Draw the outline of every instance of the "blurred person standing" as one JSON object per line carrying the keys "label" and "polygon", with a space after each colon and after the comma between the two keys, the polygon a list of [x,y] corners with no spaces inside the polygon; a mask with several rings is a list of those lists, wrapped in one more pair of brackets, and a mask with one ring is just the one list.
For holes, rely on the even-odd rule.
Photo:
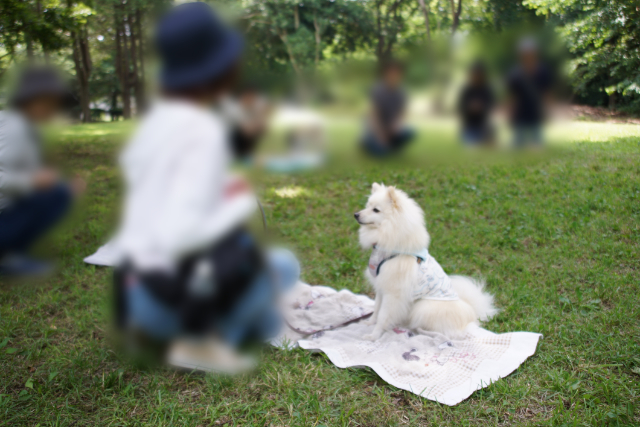
{"label": "blurred person standing", "polygon": [[405,125],[404,120],[407,104],[407,96],[402,87],[402,83],[404,76],[404,69],[401,63],[394,61],[389,61],[383,65],[381,79],[371,92],[371,107],[362,144],[365,151],[372,155],[380,157],[396,153],[403,149],[414,138],[414,131]]}
{"label": "blurred person standing", "polygon": [[472,146],[491,146],[495,145],[495,132],[491,122],[491,115],[495,106],[495,96],[492,88],[489,84],[486,67],[483,62],[477,60],[470,69],[468,82],[461,92],[458,103],[458,110],[461,118],[462,126],[462,140],[465,145]]}
{"label": "blurred person standing", "polygon": [[270,106],[266,98],[262,96],[259,90],[255,85],[247,84],[241,88],[237,97],[227,97],[222,104],[222,110],[223,114],[228,121],[231,127],[231,148],[235,158],[241,160],[248,159],[254,152],[267,129],[267,121],[270,111]]}
{"label": "blurred person standing", "polygon": [[280,319],[274,303],[277,294],[296,283],[299,273],[299,266],[294,256],[287,251],[263,252],[257,241],[243,226],[257,210],[257,200],[246,183],[233,177],[230,172],[229,132],[216,106],[230,94],[237,76],[243,49],[243,40],[240,34],[225,25],[209,5],[197,2],[177,5],[158,24],[156,41],[161,63],[160,81],[162,96],[153,104],[121,156],[121,163],[126,183],[125,203],[121,227],[115,242],[123,256],[115,273],[116,304],[119,326],[127,332],[139,332],[152,339],[170,343],[168,358],[170,364],[191,369],[219,370],[232,373],[250,368],[251,362],[237,353],[234,348],[247,338],[268,339],[279,332]]}
{"label": "blurred person standing", "polygon": [[58,171],[44,164],[42,158],[42,144],[38,126],[49,122],[62,111],[76,105],[76,100],[63,80],[54,68],[32,66],[21,73],[16,89],[9,101],[10,108],[0,112],[0,275],[9,276],[42,275],[52,271],[51,264],[30,258],[28,252],[33,243],[44,234],[64,216],[74,198],[81,194],[87,185],[78,176],[70,182],[64,182]]}
{"label": "blurred person standing", "polygon": [[551,100],[552,78],[550,70],[541,62],[537,43],[533,39],[525,38],[519,44],[518,49],[519,63],[509,76],[507,83],[508,89],[508,110],[514,134],[514,146],[520,148],[531,145],[540,146],[543,141],[543,125],[549,104]]}

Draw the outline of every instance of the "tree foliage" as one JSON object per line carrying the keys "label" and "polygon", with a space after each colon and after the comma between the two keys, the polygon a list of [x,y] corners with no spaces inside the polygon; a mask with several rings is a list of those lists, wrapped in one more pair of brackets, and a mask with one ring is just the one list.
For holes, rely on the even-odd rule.
{"label": "tree foliage", "polygon": [[[487,55],[495,57],[522,28],[551,28],[557,32],[570,54],[570,74],[575,100],[582,102],[610,105],[640,111],[640,8],[635,0],[251,0],[216,0],[214,4],[231,11],[247,38],[246,75],[264,84],[287,83],[315,76],[325,63],[334,64],[347,57],[365,58],[373,64],[394,56],[409,54],[414,58],[433,50],[452,49],[454,37],[480,36],[502,41],[493,44]],[[0,0],[0,75],[14,64],[38,59],[60,65],[74,75],[82,103],[80,118],[91,120],[90,107],[108,108],[129,117],[145,107],[151,31],[159,13],[171,5],[171,0]]]}
{"label": "tree foliage", "polygon": [[247,37],[250,51],[247,56],[252,70],[263,72],[276,69],[279,74],[291,69],[299,78],[303,73],[316,69],[327,56],[340,55],[355,51],[370,43],[372,30],[370,13],[364,0],[311,0],[301,3],[291,0],[269,0],[263,1],[253,0],[245,2],[240,21]]}
{"label": "tree foliage", "polygon": [[525,4],[535,9],[538,14],[546,16],[549,24],[555,26],[572,55],[570,75],[572,79],[575,93],[583,98],[598,91],[607,95],[610,106],[615,107],[618,102],[628,109],[640,112],[640,3],[636,0],[526,0]]}

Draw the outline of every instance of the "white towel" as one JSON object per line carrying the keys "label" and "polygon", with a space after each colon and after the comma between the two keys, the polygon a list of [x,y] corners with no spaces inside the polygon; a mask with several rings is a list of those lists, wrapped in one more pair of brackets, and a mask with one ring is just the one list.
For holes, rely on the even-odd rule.
{"label": "white towel", "polygon": [[271,343],[277,346],[296,345],[308,350],[324,352],[336,366],[341,368],[367,366],[371,368],[385,381],[392,385],[431,400],[452,406],[464,400],[477,390],[483,388],[513,372],[530,356],[534,354],[541,334],[526,332],[496,334],[474,325],[468,326],[466,337],[462,340],[451,340],[440,334],[423,331],[411,331],[397,328],[384,334],[380,339],[374,342],[361,339],[365,335],[372,332],[373,326],[365,325],[362,318],[373,311],[374,301],[364,295],[356,295],[346,290],[338,292],[328,287],[312,286],[300,283],[285,297],[283,309],[287,324],[282,334]]}

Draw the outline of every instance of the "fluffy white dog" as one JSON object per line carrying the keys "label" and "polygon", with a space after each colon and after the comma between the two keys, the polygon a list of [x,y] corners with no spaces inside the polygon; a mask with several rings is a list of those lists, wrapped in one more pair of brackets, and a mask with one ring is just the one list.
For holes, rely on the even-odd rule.
{"label": "fluffy white dog", "polygon": [[375,325],[373,333],[364,337],[370,340],[377,340],[385,332],[397,327],[407,327],[411,329],[423,329],[441,333],[451,338],[462,338],[466,326],[470,323],[488,319],[498,311],[493,304],[493,296],[483,291],[483,284],[465,276],[448,276],[433,257],[427,251],[430,240],[425,224],[423,210],[401,190],[374,183],[371,194],[365,208],[354,215],[360,225],[359,238],[362,248],[372,250],[366,275],[376,292],[374,313],[368,322]]}

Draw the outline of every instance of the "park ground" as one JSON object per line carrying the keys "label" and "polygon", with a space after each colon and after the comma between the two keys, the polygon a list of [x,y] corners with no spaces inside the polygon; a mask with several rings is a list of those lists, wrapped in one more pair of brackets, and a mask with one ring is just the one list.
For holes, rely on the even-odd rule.
{"label": "park ground", "polygon": [[511,375],[478,392],[455,407],[443,406],[390,386],[369,369],[337,369],[325,356],[298,349],[286,351],[265,347],[261,353],[261,365],[254,375],[232,378],[141,367],[122,357],[109,340],[111,271],[83,264],[81,259],[107,240],[117,217],[120,187],[116,164],[117,149],[131,125],[123,122],[74,126],[53,132],[52,156],[62,162],[70,173],[81,173],[90,183],[86,200],[45,245],[60,261],[58,273],[44,284],[27,286],[4,284],[0,287],[0,425],[59,426],[181,425],[200,426],[339,426],[636,425],[640,424],[640,125],[578,122],[555,125],[547,151],[528,153],[464,153],[455,149],[455,129],[452,123],[436,120],[420,124],[419,140],[401,157],[385,163],[364,160],[353,146],[358,133],[356,121],[336,119],[329,126],[330,151],[338,161],[327,169],[313,173],[289,175],[249,174],[265,207],[272,236],[295,251],[303,267],[303,281],[370,294],[362,275],[368,255],[357,246],[357,225],[351,216],[365,201],[372,181],[396,184],[424,207],[432,242],[430,250],[446,271],[484,277],[502,312],[484,326],[497,333],[522,330],[543,333],[537,352]]}

